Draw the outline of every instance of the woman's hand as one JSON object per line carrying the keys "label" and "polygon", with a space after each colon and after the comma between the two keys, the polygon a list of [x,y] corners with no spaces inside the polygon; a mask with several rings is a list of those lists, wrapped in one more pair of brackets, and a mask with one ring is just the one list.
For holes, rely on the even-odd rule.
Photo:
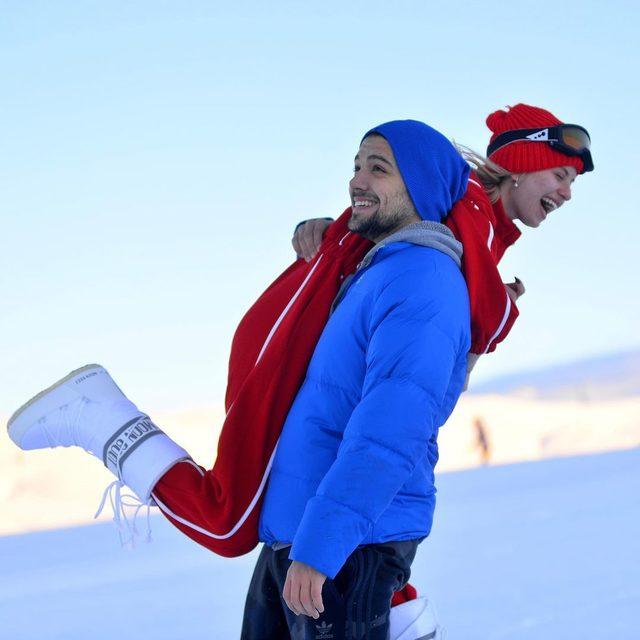
{"label": "woman's hand", "polygon": [[324,234],[326,230],[333,221],[323,218],[307,220],[296,228],[292,240],[292,245],[298,257],[304,258],[307,262],[311,261],[318,251]]}
{"label": "woman's hand", "polygon": [[523,283],[519,278],[515,277],[515,281],[513,283],[509,283],[505,285],[508,294],[512,302],[515,303],[519,297],[525,293],[525,288]]}

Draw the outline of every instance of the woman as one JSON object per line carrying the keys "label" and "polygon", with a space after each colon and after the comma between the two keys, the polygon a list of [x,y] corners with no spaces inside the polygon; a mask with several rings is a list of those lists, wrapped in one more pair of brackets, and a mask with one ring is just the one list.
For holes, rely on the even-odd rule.
{"label": "woman", "polygon": [[[472,313],[476,318],[468,371],[472,369],[480,355],[494,350],[497,344],[506,336],[517,316],[516,299],[526,291],[519,278],[506,286],[507,299],[501,304],[499,298],[499,287],[494,287],[490,302],[479,292],[492,263],[497,265],[508,247],[522,235],[514,220],[533,228],[538,227],[548,216],[571,198],[571,189],[577,175],[593,170],[589,134],[582,127],[564,124],[549,111],[524,104],[518,104],[506,110],[496,111],[487,117],[486,123],[492,133],[485,158],[466,147],[457,146],[474,171],[469,182],[467,197],[458,203],[446,222],[464,246],[463,262],[472,305]],[[332,223],[331,217],[302,221],[296,228],[291,242],[298,256],[308,261],[316,255],[325,232]],[[466,207],[466,215],[457,215]],[[481,323],[485,331],[479,336]],[[484,240],[489,251],[484,251]]]}
{"label": "woman", "polygon": [[[170,440],[122,394],[102,368],[92,364],[73,373],[23,406],[10,420],[9,433],[19,447],[26,449],[75,444],[98,454],[120,480],[123,466],[128,459],[130,472],[124,479],[146,505],[155,501],[167,518],[187,535],[221,555],[233,556],[248,552],[257,542],[257,514],[282,423],[297,391],[339,288],[346,289],[348,279],[372,244],[346,230],[347,211],[326,234],[321,252],[309,265],[299,260],[272,284],[243,319],[234,338],[227,395],[227,420],[220,438],[218,458],[212,472],[197,466],[184,450]],[[472,309],[472,352],[489,352],[506,335],[517,313],[509,301],[521,291],[519,286],[508,296],[495,267],[505,250],[520,234],[511,221],[516,217],[535,227],[545,215],[570,197],[570,181],[578,173],[589,169],[588,149],[569,147],[563,137],[561,153],[551,146],[552,141],[539,142],[541,128],[563,134],[570,129],[555,126],[559,121],[540,109],[518,105],[509,112],[490,116],[495,125],[492,154],[502,154],[504,165],[516,167],[527,176],[509,174],[494,176],[499,170],[466,151],[468,159],[475,163],[479,182],[470,181],[466,194],[454,207],[447,222],[464,247],[465,273]],[[109,420],[117,413],[118,432],[99,433],[103,421],[96,419],[96,428],[78,438],[68,423],[79,424],[92,409],[92,400],[107,397]],[[60,412],[61,429],[49,430],[43,418],[52,411]],[[114,483],[117,508],[121,482]],[[79,402],[77,388],[84,389]],[[533,134],[521,131],[533,127]]]}

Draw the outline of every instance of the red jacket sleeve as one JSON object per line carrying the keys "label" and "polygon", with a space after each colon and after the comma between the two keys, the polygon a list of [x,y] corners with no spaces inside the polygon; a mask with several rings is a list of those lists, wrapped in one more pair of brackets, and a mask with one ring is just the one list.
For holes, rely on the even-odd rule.
{"label": "red jacket sleeve", "polygon": [[[518,315],[518,309],[508,295],[497,266],[505,250],[518,237],[512,231],[519,232],[513,223],[498,208],[498,215],[482,189],[477,183],[470,181],[468,190],[464,197],[458,201],[445,221],[456,237],[463,245],[462,266],[469,294],[471,313],[471,347],[470,352],[479,355],[494,351],[496,347],[508,334]],[[513,229],[509,230],[509,224],[513,225]]]}

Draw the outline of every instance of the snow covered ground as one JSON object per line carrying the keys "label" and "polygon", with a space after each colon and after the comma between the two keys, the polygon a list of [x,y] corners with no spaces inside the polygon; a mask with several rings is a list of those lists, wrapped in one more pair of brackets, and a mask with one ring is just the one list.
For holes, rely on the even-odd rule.
{"label": "snow covered ground", "polygon": [[[636,640],[640,632],[640,448],[626,451],[468,470],[439,475],[439,502],[433,534],[422,544],[414,565],[412,584],[434,599],[451,640],[521,640],[597,638]],[[245,594],[256,553],[234,560],[221,559],[191,543],[159,516],[152,519],[154,542],[130,552],[121,550],[112,524],[101,524],[0,538],[0,639],[95,640],[141,638],[163,640],[187,638],[238,639]]]}
{"label": "snow covered ground", "polygon": [[[544,400],[495,395],[470,395],[464,394],[438,437],[440,452],[438,471],[455,471],[479,466],[480,458],[473,421],[482,418],[491,447],[491,464],[503,464],[574,455],[581,455],[640,446],[640,396],[593,402]],[[17,534],[49,528],[76,526],[90,522],[102,490],[114,478],[99,462],[77,447],[22,452],[6,437],[0,437],[0,535]],[[210,469],[213,464],[219,432],[225,414],[222,406],[208,405],[161,413],[150,412],[157,424],[190,453],[197,462]]]}

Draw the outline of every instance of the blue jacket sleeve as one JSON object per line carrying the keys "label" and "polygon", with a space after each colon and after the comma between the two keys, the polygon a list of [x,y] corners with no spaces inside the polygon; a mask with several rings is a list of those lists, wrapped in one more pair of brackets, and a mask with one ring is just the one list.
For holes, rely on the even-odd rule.
{"label": "blue jacket sleeve", "polygon": [[350,417],[335,461],[323,479],[314,497],[308,502],[293,542],[290,558],[307,563],[331,578],[335,576],[351,553],[365,538],[373,525],[411,475],[418,461],[426,455],[429,438],[437,427],[437,418],[450,385],[454,368],[465,362],[459,355],[469,346],[469,316],[467,291],[460,273],[435,269],[430,273],[407,271],[386,285],[375,302],[370,324],[370,337],[366,352],[366,370],[361,399]]}

